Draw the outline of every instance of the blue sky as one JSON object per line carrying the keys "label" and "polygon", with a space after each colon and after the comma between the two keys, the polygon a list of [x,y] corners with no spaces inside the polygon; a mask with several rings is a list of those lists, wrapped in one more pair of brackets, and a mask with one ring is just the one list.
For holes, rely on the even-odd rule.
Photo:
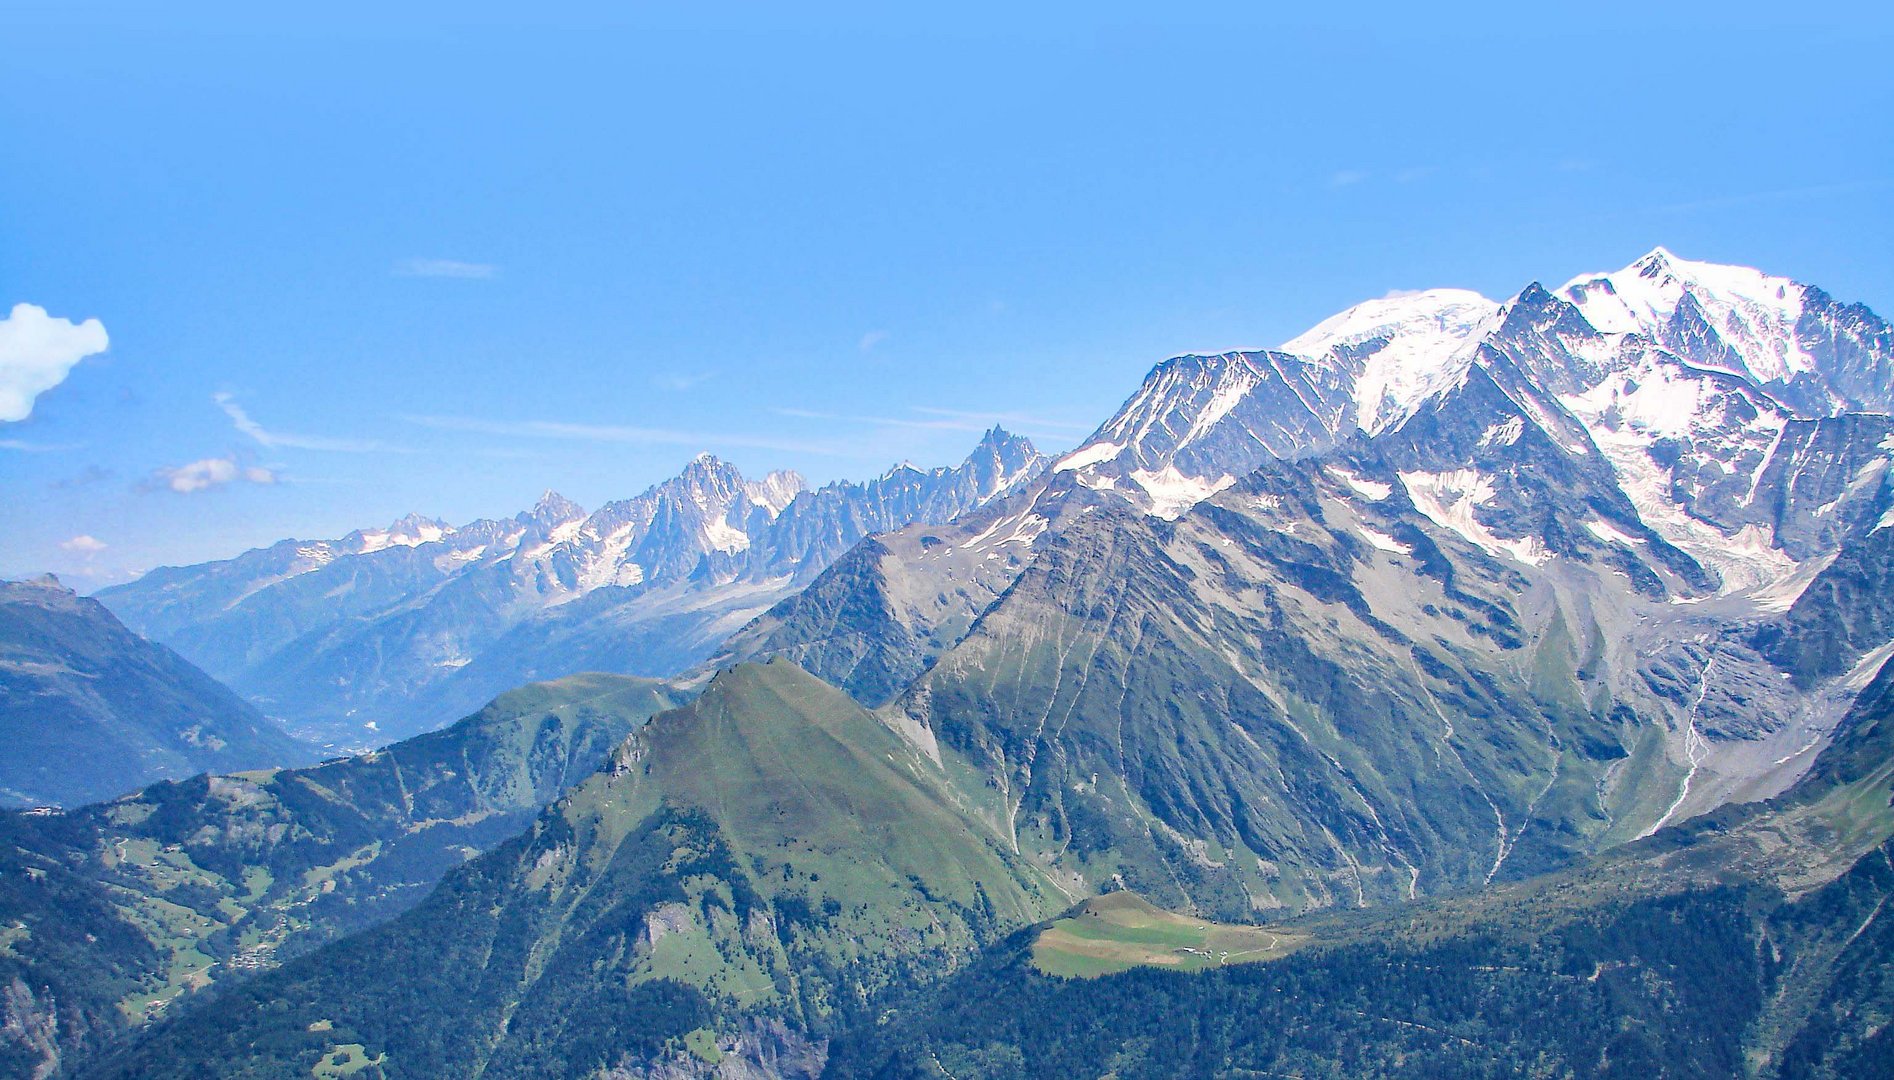
{"label": "blue sky", "polygon": [[589,506],[636,493],[706,448],[754,473],[789,466],[818,481],[957,460],[995,418],[1053,448],[1073,445],[1168,354],[1278,343],[1346,305],[1399,288],[1463,285],[1502,298],[1531,282],[1624,265],[1659,243],[1689,258],[1750,263],[1894,313],[1894,19],[1874,8],[1831,5],[1330,5],[1289,17],[1180,4],[1159,20],[1128,10],[957,6],[919,15],[833,7],[781,12],[728,5],[585,12],[336,5],[299,17],[218,6],[62,2],[9,5],[7,62],[0,64],[0,315],[23,302],[75,323],[97,318],[111,339],[0,431],[0,576],[54,569],[86,589],[160,563],[221,557],[285,536],[331,536],[416,511],[456,521],[515,512],[551,486]]}

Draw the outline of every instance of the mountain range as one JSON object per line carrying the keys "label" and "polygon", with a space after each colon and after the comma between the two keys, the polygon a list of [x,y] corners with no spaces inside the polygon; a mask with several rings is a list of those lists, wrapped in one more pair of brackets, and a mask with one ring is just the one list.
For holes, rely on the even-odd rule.
{"label": "mountain range", "polygon": [[129,584],[100,591],[97,598],[138,631],[177,650],[299,732],[342,747],[376,745],[441,726],[510,687],[590,670],[666,678],[706,657],[725,636],[800,587],[863,537],[918,521],[945,521],[981,505],[1039,471],[1044,459],[1028,441],[994,428],[959,467],[923,470],[905,463],[872,480],[810,489],[799,475],[780,471],[751,482],[725,461],[701,454],[672,479],[590,513],[553,492],[510,520],[481,520],[457,527],[416,516],[334,541],[286,541],[221,562],[156,570]]}
{"label": "mountain range", "polygon": [[[784,476],[753,485],[708,458],[638,499],[587,515],[555,498],[510,523],[424,524],[154,574],[103,599],[270,710],[339,741],[420,730],[475,688],[590,666],[665,676],[665,684],[586,676],[522,690],[456,726],[312,769],[167,784],[102,807],[10,821],[8,1061],[78,1076],[447,1075],[694,1076],[1176,1074],[1179,1064],[1302,1075],[1655,1073],[1868,1076],[1889,1014],[1881,911],[1891,891],[1887,658],[1893,653],[1894,330],[1865,308],[1754,270],[1686,261],[1659,248],[1625,268],[1493,301],[1453,289],[1384,297],[1335,316],[1280,347],[1166,359],[1090,438],[1055,461],[996,431],[964,466],[806,492]],[[1033,966],[1043,920],[1084,931],[1093,897],[1125,891],[1195,919],[1264,925],[1280,944],[1240,969],[1067,978]],[[84,939],[58,930],[66,908],[94,912]]]}

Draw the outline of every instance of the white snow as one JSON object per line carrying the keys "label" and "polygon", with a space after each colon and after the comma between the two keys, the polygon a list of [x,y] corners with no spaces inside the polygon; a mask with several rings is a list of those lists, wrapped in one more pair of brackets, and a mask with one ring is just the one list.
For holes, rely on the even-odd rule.
{"label": "white snow", "polygon": [[1144,490],[1151,500],[1150,514],[1168,520],[1173,520],[1191,507],[1234,483],[1235,477],[1227,475],[1213,481],[1184,475],[1173,465],[1168,465],[1160,471],[1138,470],[1132,472],[1129,477]]}
{"label": "white snow", "polygon": [[1749,597],[1761,610],[1779,613],[1789,611],[1814,579],[1833,562],[1837,552],[1832,552],[1806,560],[1787,575],[1752,592]]}
{"label": "white snow", "polygon": [[1523,418],[1515,416],[1503,422],[1489,426],[1483,433],[1479,443],[1480,447],[1501,446],[1510,446],[1517,442],[1523,433],[1524,427]]}
{"label": "white snow", "polygon": [[1684,260],[1659,247],[1622,270],[1576,277],[1559,292],[1578,306],[1591,325],[1607,333],[1639,333],[1656,338],[1672,317],[1686,292],[1692,294],[1719,335],[1738,352],[1745,370],[1736,372],[1763,383],[1786,379],[1798,372],[1813,370],[1816,362],[1800,345],[1794,331],[1803,310],[1806,288],[1788,279],[1766,275],[1757,269]]}
{"label": "white snow", "polygon": [[744,485],[744,492],[751,502],[766,508],[772,518],[779,514],[793,501],[796,496],[807,489],[807,483],[800,474],[790,470],[778,470],[770,473],[759,481],[747,481]]}
{"label": "white snow", "polygon": [[1336,467],[1331,470],[1359,494],[1372,501],[1377,502],[1384,500],[1392,493],[1392,485],[1382,482],[1360,477],[1345,469]]}
{"label": "white snow", "polygon": [[1400,543],[1390,536],[1364,525],[1357,524],[1357,531],[1374,547],[1381,550],[1404,555],[1412,553],[1412,546]]}
{"label": "white snow", "polygon": [[1721,594],[1751,590],[1782,581],[1796,571],[1796,563],[1774,545],[1772,533],[1753,524],[1728,537],[1711,524],[1690,515],[1672,493],[1672,472],[1652,458],[1649,451],[1657,439],[1710,435],[1723,442],[1734,437],[1773,442],[1785,420],[1780,415],[1765,412],[1743,431],[1721,431],[1714,415],[1707,413],[1708,380],[1686,376],[1672,365],[1649,363],[1613,375],[1588,392],[1565,396],[1561,402],[1583,421],[1645,525],[1668,542],[1717,572],[1722,579]]}
{"label": "white snow", "polygon": [[1456,289],[1435,289],[1366,301],[1325,320],[1281,347],[1283,351],[1333,365],[1347,363],[1339,354],[1344,350],[1358,351],[1379,340],[1386,343],[1365,357],[1354,388],[1358,427],[1373,435],[1410,416],[1417,405],[1449,385],[1460,367],[1462,347],[1477,339],[1499,310],[1499,305],[1475,292]]}
{"label": "white snow", "polygon": [[1477,520],[1476,508],[1491,501],[1497,492],[1491,478],[1474,469],[1461,469],[1439,474],[1417,471],[1398,474],[1416,508],[1437,525],[1452,531],[1492,554],[1535,566],[1545,563],[1553,556],[1537,538],[1503,539]]}
{"label": "white snow", "polygon": [[750,538],[744,531],[731,525],[722,517],[707,519],[704,526],[705,540],[711,548],[729,553],[741,552],[750,546]]}
{"label": "white snow", "polygon": [[1019,543],[1030,547],[1049,527],[1049,521],[1028,509],[999,519],[982,532],[965,542],[964,547],[968,549],[978,549],[988,546],[995,548],[1011,543]]}
{"label": "white snow", "polygon": [[1604,521],[1597,519],[1589,519],[1583,523],[1587,530],[1600,540],[1608,543],[1614,542],[1630,546],[1641,544],[1646,541],[1627,534]]}
{"label": "white snow", "polygon": [[1198,412],[1186,434],[1176,444],[1180,450],[1208,432],[1243,400],[1261,382],[1261,376],[1246,364],[1238,368],[1233,368],[1215,385],[1210,399]]}
{"label": "white snow", "polygon": [[1072,452],[1055,464],[1054,471],[1064,471],[1081,469],[1115,459],[1124,451],[1125,445],[1106,441],[1100,441],[1080,448]]}

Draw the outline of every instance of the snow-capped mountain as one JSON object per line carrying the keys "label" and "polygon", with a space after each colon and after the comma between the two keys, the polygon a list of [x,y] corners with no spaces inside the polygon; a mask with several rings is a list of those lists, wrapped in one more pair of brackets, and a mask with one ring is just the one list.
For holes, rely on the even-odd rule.
{"label": "snow-capped mountain", "polygon": [[[1473,456],[1495,457],[1495,447],[1541,447],[1569,461],[1553,470],[1586,475],[1606,502],[1627,502],[1635,516],[1600,526],[1628,536],[1646,529],[1702,568],[1700,576],[1667,555],[1648,560],[1680,597],[1778,588],[1827,551],[1873,506],[1888,468],[1882,416],[1894,410],[1894,330],[1865,306],[1839,304],[1820,290],[1746,268],[1687,261],[1659,248],[1618,272],[1580,276],[1555,292],[1534,284],[1502,304],[1463,290],[1432,290],[1371,300],[1325,320],[1275,351],[1177,357],[1158,366],[1118,414],[1053,467],[1092,487],[1117,491],[1158,516],[1174,517],[1269,459],[1308,456],[1361,437],[1409,458],[1405,471],[1424,478],[1476,467]],[[1490,474],[1481,473],[1450,516],[1485,541],[1556,547],[1569,535],[1512,535]],[[1462,448],[1443,454],[1442,426],[1463,427],[1484,416]]]}
{"label": "snow-capped mountain", "polygon": [[1847,411],[1894,412],[1894,331],[1864,305],[1842,305],[1818,289],[1750,268],[1684,260],[1659,247],[1624,269],[1613,273],[1580,275],[1560,290],[1600,332],[1641,335],[1696,367],[1731,373],[1758,387],[1801,416],[1820,416]]}
{"label": "snow-capped mountain", "polygon": [[1045,460],[1028,441],[994,428],[959,467],[923,469],[904,464],[873,480],[810,489],[794,472],[776,472],[754,482],[712,455],[699,455],[672,479],[591,512],[553,492],[513,518],[480,520],[457,527],[416,516],[334,541],[286,541],[221,562],[156,570],[135,582],[103,591],[98,598],[130,624],[177,649],[289,722],[335,740],[375,742],[452,719],[519,682],[590,669],[668,676],[705,656],[720,639],[813,577],[862,537],[920,521],[947,520],[983,504],[1039,471]]}
{"label": "snow-capped mountain", "polygon": [[[1312,776],[1253,788],[1259,750],[1315,744],[1361,752],[1381,740],[1440,740],[1428,760],[1478,772],[1471,755],[1495,753],[1492,777],[1461,789],[1467,839],[1489,821],[1492,863],[1451,871],[1472,884],[1516,865],[1524,836],[1565,815],[1541,840],[1551,848],[1625,841],[1730,801],[1778,793],[1806,769],[1865,680],[1894,649],[1894,597],[1886,587],[1894,533],[1894,418],[1840,372],[1883,371],[1894,356],[1885,323],[1864,308],[1833,305],[1812,288],[1779,286],[1805,305],[1796,321],[1702,317],[1678,334],[1677,311],[1740,311],[1723,280],[1762,281],[1754,271],[1679,273],[1667,323],[1594,321],[1569,292],[1532,285],[1500,304],[1450,290],[1381,299],[1333,317],[1279,350],[1182,356],[1160,363],[1118,412],[1035,483],[945,527],[909,528],[865,544],[733,640],[725,657],[784,656],[890,711],[925,748],[935,740],[990,762],[1013,803],[1022,850],[1062,851],[1081,820],[1071,803],[1110,790],[1095,809],[1143,835],[1142,804],[1181,835],[1229,837],[1204,821],[1259,805]],[[1318,815],[1366,801],[1374,810],[1309,824],[1298,837],[1256,838],[1270,863],[1307,841],[1317,888],[1365,889],[1363,868],[1380,862],[1376,887],[1391,896],[1429,874],[1390,821],[1414,807],[1413,793],[1365,795],[1368,764],[1318,760]],[[1813,358],[1786,379],[1744,353]],[[1345,697],[1386,692],[1404,700],[1405,719]],[[1272,713],[1293,719],[1250,740],[1228,729]],[[1205,777],[1177,799],[1176,770],[1219,761]],[[1163,764],[1129,767],[1134,733]],[[1333,864],[1325,853],[1351,836],[1374,837]],[[1186,738],[1171,728],[1200,707],[1204,726]],[[1676,262],[1660,251],[1615,276]],[[1302,718],[1343,731],[1324,745]],[[1116,782],[1147,785],[1126,801]]]}
{"label": "snow-capped mountain", "polygon": [[1497,303],[1467,290],[1437,289],[1389,296],[1359,304],[1324,321],[1281,346],[1281,351],[1309,359],[1351,381],[1344,418],[1369,436],[1399,424],[1411,414],[1415,405],[1436,393],[1453,375],[1464,345],[1481,334],[1500,309]]}

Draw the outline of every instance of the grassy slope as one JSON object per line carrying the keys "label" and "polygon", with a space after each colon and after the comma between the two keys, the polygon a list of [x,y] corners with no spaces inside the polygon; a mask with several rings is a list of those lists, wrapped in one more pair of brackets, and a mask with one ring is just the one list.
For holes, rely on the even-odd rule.
{"label": "grassy slope", "polygon": [[661,683],[624,677],[587,675],[520,689],[454,726],[371,753],[306,768],[164,783],[123,799],[50,816],[0,814],[0,925],[14,928],[0,957],[0,977],[18,978],[24,993],[8,1000],[8,1017],[22,1028],[0,1041],[23,1055],[21,1071],[52,1056],[81,1052],[123,1027],[159,1014],[183,992],[229,976],[261,970],[346,932],[383,921],[419,901],[446,870],[520,830],[575,777],[588,775],[625,734],[676,699]]}
{"label": "grassy slope", "polygon": [[359,1043],[389,1076],[568,1074],[681,1052],[713,1035],[731,1035],[743,1015],[774,1015],[820,1031],[870,1015],[880,996],[945,972],[969,959],[980,945],[1063,904],[960,810],[940,768],[845,696],[784,661],[724,671],[694,703],[657,718],[622,745],[605,768],[540,817],[531,831],[450,875],[424,904],[388,925],[342,941],[180,1014],[130,1053],[98,1069],[105,1076],[270,1075],[307,1068],[342,1046]]}
{"label": "grassy slope", "polygon": [[[1273,910],[1392,901],[1545,870],[1603,842],[1620,807],[1608,777],[1627,752],[1615,701],[1580,672],[1591,659],[1549,594],[1503,564],[1423,534],[1394,495],[1380,503],[1337,495],[1339,481],[1287,468],[1256,473],[1173,523],[1103,507],[1041,542],[1027,571],[896,705],[985,770],[1008,809],[1002,825],[1029,856],[1101,890],[1117,882],[1163,904],[1242,921]],[[1362,540],[1366,528],[1393,535],[1413,556],[1396,561]]]}
{"label": "grassy slope", "polygon": [[1032,940],[1031,958],[1034,969],[1046,975],[1088,978],[1118,973],[1140,966],[1189,971],[1274,959],[1286,955],[1306,939],[1267,928],[1216,923],[1160,909],[1131,892],[1118,892],[1090,899],[1041,930]]}
{"label": "grassy slope", "polygon": [[[1770,803],[1731,807],[1552,875],[1377,912],[1330,912],[1278,925],[1295,952],[1274,962],[1184,975],[1162,963],[1102,979],[1047,978],[1093,972],[1045,964],[1046,940],[1087,910],[1021,934],[884,1030],[859,1032],[839,1047],[830,1075],[997,1077],[1085,1075],[1170,1076],[1203,1066],[1214,1072],[1317,1076],[1569,1074],[1643,1076],[1738,1075],[1844,1077],[1887,1075],[1894,1017],[1894,921],[1883,917],[1894,883],[1894,666],[1868,687],[1809,776]],[[1132,933],[1114,932],[1120,962],[1163,935],[1136,931],[1167,920],[1126,899]]]}

